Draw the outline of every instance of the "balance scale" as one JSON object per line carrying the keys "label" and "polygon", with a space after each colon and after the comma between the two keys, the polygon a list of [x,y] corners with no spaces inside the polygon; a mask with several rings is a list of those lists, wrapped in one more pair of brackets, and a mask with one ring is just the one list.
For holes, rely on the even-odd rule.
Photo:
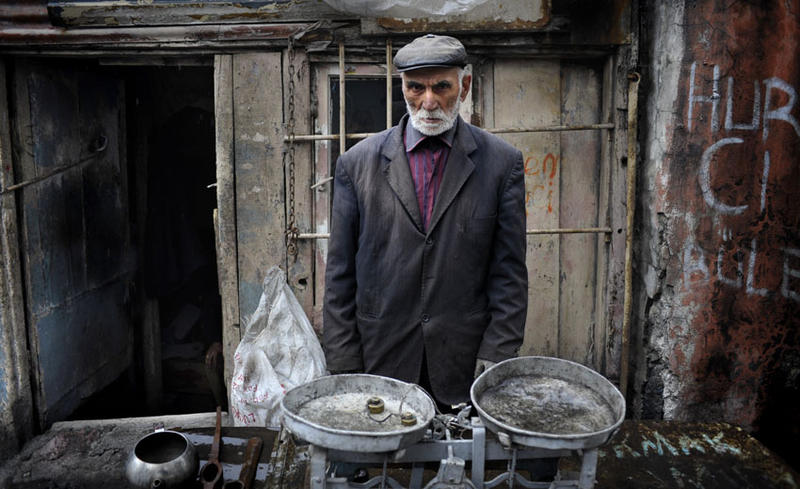
{"label": "balance scale", "polygon": [[[322,377],[288,391],[281,403],[285,427],[296,436],[310,443],[310,485],[312,489],[333,489],[404,488],[389,472],[390,464],[411,465],[408,489],[422,489],[424,466],[439,463],[437,475],[425,485],[424,489],[489,489],[494,487],[557,488],[591,489],[594,485],[599,448],[610,439],[624,419],[625,402],[620,392],[606,379],[594,371],[574,362],[548,357],[519,357],[499,363],[481,374],[472,385],[470,393],[473,406],[463,407],[457,415],[436,414],[433,402],[420,386],[376,375],[353,374]],[[582,465],[576,479],[562,479],[560,472],[552,482],[530,481],[521,474],[532,460],[572,456],[579,456]],[[353,467],[381,467],[380,474],[362,483],[353,482],[335,472],[343,463]],[[487,464],[505,466],[502,473],[486,481]],[[469,417],[472,407],[479,416]],[[471,467],[467,477],[467,461]]]}

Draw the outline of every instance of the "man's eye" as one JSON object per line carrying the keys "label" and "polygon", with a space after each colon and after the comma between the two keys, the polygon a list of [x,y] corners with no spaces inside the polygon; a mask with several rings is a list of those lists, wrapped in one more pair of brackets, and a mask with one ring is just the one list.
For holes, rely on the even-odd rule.
{"label": "man's eye", "polygon": [[419,84],[410,84],[406,86],[409,90],[416,91],[421,91],[423,88],[423,86]]}

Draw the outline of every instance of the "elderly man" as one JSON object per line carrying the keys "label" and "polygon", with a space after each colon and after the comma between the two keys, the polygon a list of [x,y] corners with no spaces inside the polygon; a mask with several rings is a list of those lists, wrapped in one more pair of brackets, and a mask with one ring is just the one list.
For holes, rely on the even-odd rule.
{"label": "elderly man", "polygon": [[364,372],[418,383],[429,390],[441,407],[469,401],[469,389],[475,376],[493,363],[515,356],[522,340],[527,304],[527,287],[523,161],[521,153],[499,138],[465,122],[459,116],[459,108],[470,88],[471,76],[464,70],[467,60],[464,46],[453,37],[430,35],[418,38],[398,51],[393,62],[402,76],[402,88],[409,112],[396,126],[362,141],[340,157],[336,165],[331,229],[326,276],[323,343],[329,368],[333,373]]}

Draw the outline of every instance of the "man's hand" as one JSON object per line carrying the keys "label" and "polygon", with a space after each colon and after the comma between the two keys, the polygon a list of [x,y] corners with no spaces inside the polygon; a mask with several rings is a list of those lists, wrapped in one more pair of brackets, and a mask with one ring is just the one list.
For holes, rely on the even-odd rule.
{"label": "man's hand", "polygon": [[363,372],[357,369],[354,369],[350,370],[331,370],[327,371],[328,375],[354,374],[363,373]]}
{"label": "man's hand", "polygon": [[478,358],[476,361],[476,364],[474,374],[474,378],[476,378],[482,373],[489,368],[495,365],[497,363],[491,361]]}

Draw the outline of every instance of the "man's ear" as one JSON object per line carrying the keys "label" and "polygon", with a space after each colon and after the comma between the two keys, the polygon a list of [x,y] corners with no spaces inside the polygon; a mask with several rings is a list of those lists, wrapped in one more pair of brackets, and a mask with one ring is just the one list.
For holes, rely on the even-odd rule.
{"label": "man's ear", "polygon": [[469,92],[471,84],[471,74],[467,74],[463,76],[462,81],[461,101],[463,102],[466,98]]}

